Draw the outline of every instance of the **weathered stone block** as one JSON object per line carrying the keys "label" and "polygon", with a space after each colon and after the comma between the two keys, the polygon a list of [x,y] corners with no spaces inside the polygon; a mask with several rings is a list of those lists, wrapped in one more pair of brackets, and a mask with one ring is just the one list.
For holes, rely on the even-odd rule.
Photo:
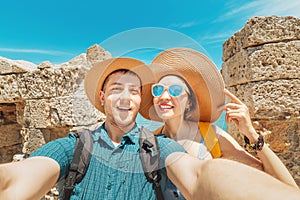
{"label": "weathered stone block", "polygon": [[8,124],[4,125],[1,125],[0,136],[1,140],[0,141],[0,147],[5,147],[14,145],[18,144],[22,144],[22,138],[20,134],[21,126],[17,124]]}
{"label": "weathered stone block", "polygon": [[266,17],[254,17],[248,20],[243,28],[223,43],[223,61],[227,61],[231,57],[243,49],[268,43],[273,43],[285,41],[296,40],[300,40],[300,19],[289,16],[285,17],[271,16]]}
{"label": "weathered stone block", "polygon": [[[300,156],[300,121],[298,120],[257,120],[252,122],[257,132],[259,132],[265,137],[265,141],[274,152],[278,153],[282,153],[286,152],[291,151],[296,153],[296,155]],[[243,136],[238,130],[234,123],[232,123],[227,125],[227,132],[231,134],[240,144],[242,146],[244,145]],[[300,160],[296,162],[300,164]]]}
{"label": "weathered stone block", "polygon": [[66,96],[64,97],[59,97],[50,99],[49,104],[50,102],[51,127],[55,127],[74,126],[75,124],[73,115],[74,111],[74,100],[73,96]]}
{"label": "weathered stone block", "polygon": [[86,55],[88,62],[92,64],[98,62],[99,62],[112,57],[110,53],[106,51],[101,47],[98,45],[96,44],[92,46],[87,49],[87,55]]}
{"label": "weathered stone block", "polygon": [[65,67],[71,67],[71,68],[73,67],[82,68],[86,70],[90,68],[90,64],[89,66],[86,56],[86,54],[84,53],[81,54],[75,57],[69,61],[61,64],[59,65],[58,66],[62,68]]}
{"label": "weathered stone block", "polygon": [[258,82],[254,82],[235,86],[227,88],[231,91],[247,105],[251,114],[251,118],[258,119],[279,119],[281,120],[294,118],[300,120],[300,105],[299,101],[300,97],[300,79],[292,79],[290,80],[262,81]]}
{"label": "weathered stone block", "polygon": [[4,163],[11,162],[13,160],[13,156],[16,154],[22,153],[22,145],[21,143],[16,145],[10,146],[0,147],[0,163]]}
{"label": "weathered stone block", "polygon": [[11,60],[0,56],[0,75],[3,74],[15,74],[27,72],[32,70],[36,69],[36,65],[30,62],[21,60]]}
{"label": "weathered stone block", "polygon": [[105,119],[105,115],[96,109],[94,107],[89,101],[85,95],[78,95],[74,97],[74,119],[76,126],[86,126],[98,123],[99,122],[104,120]]}
{"label": "weathered stone block", "polygon": [[34,151],[40,147],[45,144],[45,140],[44,139],[43,134],[39,129],[29,128],[31,129],[25,128],[24,127],[21,131],[21,135],[23,136],[23,147],[22,152],[25,154],[30,154]]}
{"label": "weathered stone block", "polygon": [[26,73],[19,76],[18,75],[18,80],[19,92],[21,93],[21,97],[24,99],[48,98],[54,97],[56,96],[56,92],[55,75],[53,71],[53,69],[45,68],[44,69],[36,70],[35,71]]}
{"label": "weathered stone block", "polygon": [[240,52],[238,52],[224,63],[223,63],[221,72],[225,82],[226,86],[232,86],[245,83],[265,80],[288,79],[294,79],[300,77],[300,41],[283,42],[272,44],[268,44],[261,46],[253,48],[249,48]]}
{"label": "weathered stone block", "polygon": [[14,103],[7,103],[5,104],[0,104],[0,125],[11,124],[17,123],[17,119],[16,114],[17,113],[16,108],[16,104]]}
{"label": "weathered stone block", "polygon": [[20,94],[17,80],[17,76],[16,74],[13,74],[9,75],[0,75],[0,103],[8,103],[13,101],[17,101],[21,100],[21,94]]}
{"label": "weathered stone block", "polygon": [[70,132],[70,127],[66,127],[56,128],[57,127],[53,128],[41,129],[40,130],[43,134],[43,136],[45,140],[46,143],[56,139],[68,136],[68,135]]}
{"label": "weathered stone block", "polygon": [[25,122],[24,127],[29,128],[45,128],[49,126],[51,126],[50,115],[50,104],[48,99],[40,99],[38,100],[28,100],[26,101],[26,105],[24,109],[24,116],[23,114],[24,120]]}
{"label": "weathered stone block", "polygon": [[85,72],[84,69],[76,67],[69,68],[65,67],[63,67],[61,68],[55,69],[57,92],[57,96],[64,96],[69,95],[74,93],[79,86],[83,81],[85,76]]}

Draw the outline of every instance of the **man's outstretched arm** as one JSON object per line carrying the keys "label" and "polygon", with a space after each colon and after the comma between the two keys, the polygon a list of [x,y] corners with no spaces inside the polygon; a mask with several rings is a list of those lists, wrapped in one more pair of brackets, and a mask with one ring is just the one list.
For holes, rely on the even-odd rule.
{"label": "man's outstretched arm", "polygon": [[223,159],[216,159],[203,161],[193,157],[185,153],[176,152],[167,157],[166,162],[168,176],[170,179],[187,199],[196,199],[227,200],[236,199],[234,200],[254,199],[258,200],[263,199],[300,199],[300,190],[281,182],[269,175],[256,169],[234,161]]}
{"label": "man's outstretched arm", "polygon": [[28,199],[32,200],[39,199],[48,192],[51,188],[56,182],[58,178],[60,170],[59,164],[54,160],[50,158],[44,157],[32,157],[34,158],[29,158],[23,161],[4,164],[0,164],[0,199],[4,199],[8,200],[13,199]]}

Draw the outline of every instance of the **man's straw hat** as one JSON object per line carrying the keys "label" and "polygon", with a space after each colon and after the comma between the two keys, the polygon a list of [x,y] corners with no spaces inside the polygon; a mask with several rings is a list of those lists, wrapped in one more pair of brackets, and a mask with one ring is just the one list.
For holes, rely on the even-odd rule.
{"label": "man's straw hat", "polygon": [[137,74],[140,78],[142,82],[142,105],[149,107],[152,101],[152,97],[150,89],[151,89],[151,85],[154,81],[154,77],[152,76],[152,72],[147,65],[140,61],[132,58],[112,58],[94,64],[85,77],[84,84],[86,94],[91,103],[100,111],[105,114],[104,109],[100,102],[100,91],[102,90],[105,79],[113,72],[122,69],[129,70]]}

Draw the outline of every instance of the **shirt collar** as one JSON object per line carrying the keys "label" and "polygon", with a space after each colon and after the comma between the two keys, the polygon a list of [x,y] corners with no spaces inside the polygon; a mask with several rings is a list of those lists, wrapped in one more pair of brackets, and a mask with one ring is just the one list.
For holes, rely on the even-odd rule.
{"label": "shirt collar", "polygon": [[[136,123],[133,128],[128,132],[122,136],[122,140],[121,143],[123,144],[129,140],[129,142],[131,142],[135,144],[138,144],[139,140],[140,132],[140,128],[139,128]],[[94,131],[93,137],[94,141],[96,141],[100,138],[105,141],[110,140],[110,139],[105,128],[105,121],[99,128]]]}

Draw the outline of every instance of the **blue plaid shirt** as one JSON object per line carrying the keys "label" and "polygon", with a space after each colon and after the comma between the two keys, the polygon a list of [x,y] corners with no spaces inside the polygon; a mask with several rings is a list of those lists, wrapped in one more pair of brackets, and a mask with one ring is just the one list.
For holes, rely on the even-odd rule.
{"label": "blue plaid shirt", "polygon": [[[96,199],[155,199],[155,194],[151,183],[147,182],[142,166],[138,151],[139,147],[139,128],[136,126],[130,131],[122,137],[121,143],[116,147],[114,146],[103,125],[93,132],[93,136],[94,142],[92,155],[87,173],[81,182],[75,186],[70,200],[81,199],[91,200]],[[74,133],[70,133],[68,137],[55,140],[48,143],[33,153],[31,156],[44,156],[49,157],[57,161],[60,166],[60,178],[65,176],[68,167],[72,160],[76,139]],[[176,142],[168,138],[158,137],[158,143],[160,150],[161,157],[160,160],[161,167],[164,167],[166,157],[173,152],[184,152],[185,150]]]}

